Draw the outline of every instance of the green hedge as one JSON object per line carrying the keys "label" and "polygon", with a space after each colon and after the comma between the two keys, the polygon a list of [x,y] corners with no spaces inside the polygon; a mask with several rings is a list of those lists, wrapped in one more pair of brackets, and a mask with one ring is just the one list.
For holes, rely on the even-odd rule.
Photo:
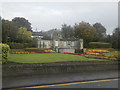
{"label": "green hedge", "polygon": [[2,54],[1,57],[2,55],[1,59],[2,57],[2,63],[6,63],[8,59],[9,49],[10,51],[9,45],[0,43],[0,54]]}
{"label": "green hedge", "polygon": [[23,49],[10,49],[10,53],[13,54],[15,54],[17,52],[25,52],[25,50]]}
{"label": "green hedge", "polygon": [[17,43],[11,42],[13,43],[8,43],[11,49],[21,49],[31,47],[31,44],[27,43]]}
{"label": "green hedge", "polygon": [[27,48],[23,50],[26,50],[24,51],[33,52],[44,52],[44,49],[36,48]]}
{"label": "green hedge", "polygon": [[110,43],[98,42],[90,42],[89,45],[90,48],[111,48],[112,46],[112,44]]}

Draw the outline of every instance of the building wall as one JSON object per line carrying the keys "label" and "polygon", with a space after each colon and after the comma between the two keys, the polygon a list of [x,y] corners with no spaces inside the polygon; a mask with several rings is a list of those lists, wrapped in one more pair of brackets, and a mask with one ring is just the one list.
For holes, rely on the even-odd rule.
{"label": "building wall", "polygon": [[[67,41],[53,40],[39,40],[38,43],[39,46],[37,47],[42,48],[52,48],[57,51],[59,52],[74,52],[76,48],[77,49],[83,49],[83,40],[81,39],[77,41]],[[59,51],[58,50],[59,48]]]}
{"label": "building wall", "polygon": [[41,40],[40,43],[40,48],[52,48],[52,41],[48,40]]}
{"label": "building wall", "polygon": [[58,51],[59,53],[70,52],[74,53],[75,51],[75,49],[73,48],[59,48]]}

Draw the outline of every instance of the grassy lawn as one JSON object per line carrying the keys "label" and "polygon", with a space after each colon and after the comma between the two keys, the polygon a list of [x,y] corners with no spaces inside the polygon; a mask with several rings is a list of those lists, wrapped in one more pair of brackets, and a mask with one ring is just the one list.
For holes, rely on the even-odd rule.
{"label": "grassy lawn", "polygon": [[8,58],[9,61],[20,63],[45,63],[56,62],[71,61],[109,61],[104,59],[99,59],[85,58],[84,56],[76,55],[67,54],[57,53],[46,53],[44,54],[10,54]]}

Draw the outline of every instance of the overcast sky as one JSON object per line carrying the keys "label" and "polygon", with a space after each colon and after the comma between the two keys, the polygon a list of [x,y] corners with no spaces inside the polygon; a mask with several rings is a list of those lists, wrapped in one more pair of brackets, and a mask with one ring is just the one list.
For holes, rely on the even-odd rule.
{"label": "overcast sky", "polygon": [[2,6],[2,18],[6,19],[11,20],[15,17],[23,17],[29,20],[29,21],[32,25],[34,31],[37,27],[38,30],[46,31],[51,29],[56,28],[60,29],[62,24],[66,24],[74,26],[73,25],[76,23],[78,23],[82,21],[88,22],[91,24],[93,24],[97,22],[101,23],[107,29],[107,33],[111,34],[114,28],[115,29],[118,25],[118,3],[116,2],[95,2],[58,2],[45,2],[47,3],[38,2],[34,3],[32,2],[20,3],[22,2],[17,3],[12,2],[8,3],[3,3]]}

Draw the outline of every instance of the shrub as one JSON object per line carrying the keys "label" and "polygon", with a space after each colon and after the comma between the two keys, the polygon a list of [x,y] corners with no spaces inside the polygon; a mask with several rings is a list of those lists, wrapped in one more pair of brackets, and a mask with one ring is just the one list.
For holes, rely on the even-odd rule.
{"label": "shrub", "polygon": [[36,48],[26,48],[23,50],[30,52],[44,52],[44,49]]}
{"label": "shrub", "polygon": [[9,45],[0,43],[0,50],[1,50],[0,54],[2,54],[2,63],[6,63],[8,59],[8,55],[9,51],[10,50]]}
{"label": "shrub", "polygon": [[13,54],[31,54],[36,52],[30,52],[26,51],[23,49],[10,49],[10,53]]}
{"label": "shrub", "polygon": [[10,49],[10,53],[13,54],[15,54],[17,52],[25,52],[25,50],[21,49]]}
{"label": "shrub", "polygon": [[11,49],[21,49],[29,47],[31,47],[31,44],[27,43],[19,43],[11,42],[13,43],[8,43]]}
{"label": "shrub", "polygon": [[90,48],[111,48],[112,46],[112,44],[110,43],[98,42],[90,42],[89,45]]}

